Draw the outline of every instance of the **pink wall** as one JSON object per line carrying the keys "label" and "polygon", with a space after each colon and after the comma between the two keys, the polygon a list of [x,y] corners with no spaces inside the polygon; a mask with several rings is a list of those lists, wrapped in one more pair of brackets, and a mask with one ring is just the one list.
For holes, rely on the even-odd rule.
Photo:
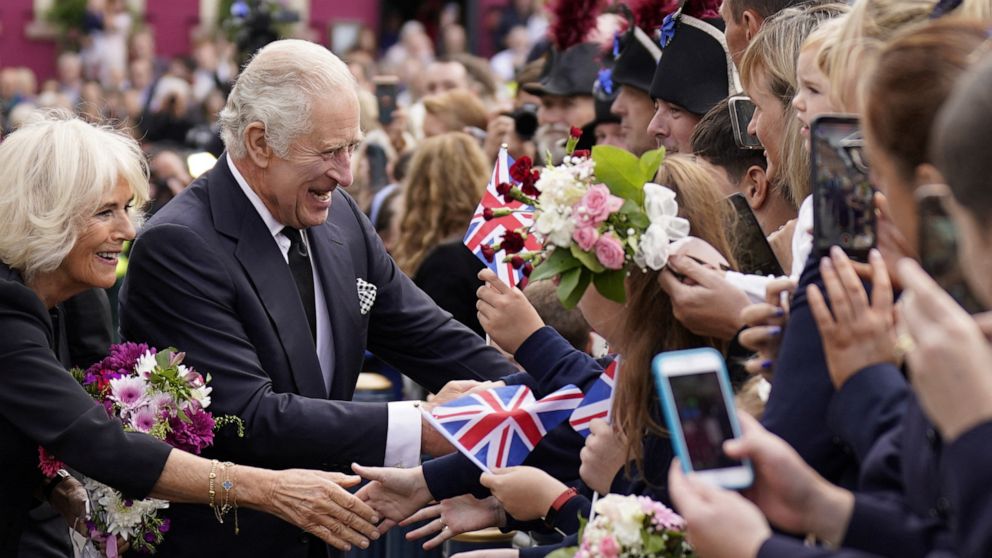
{"label": "pink wall", "polygon": [[146,2],[146,24],[153,28],[156,39],[156,50],[158,55],[168,57],[179,55],[185,55],[190,53],[190,38],[191,30],[199,24],[199,0],[155,0]]}
{"label": "pink wall", "polygon": [[56,47],[53,41],[40,41],[29,39],[25,34],[28,24],[34,20],[33,9],[33,0],[3,0],[0,4],[0,67],[27,66],[35,72],[39,82],[54,76],[55,68]]}

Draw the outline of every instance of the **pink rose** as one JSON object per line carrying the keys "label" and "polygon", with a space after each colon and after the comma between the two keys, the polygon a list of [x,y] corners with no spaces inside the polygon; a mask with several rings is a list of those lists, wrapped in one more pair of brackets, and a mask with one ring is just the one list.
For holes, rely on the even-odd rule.
{"label": "pink rose", "polygon": [[592,250],[600,236],[597,229],[592,226],[580,226],[574,229],[572,236],[573,239],[582,250],[587,251]]}
{"label": "pink rose", "polygon": [[606,536],[600,543],[600,553],[603,558],[618,558],[620,553],[620,548],[613,536]]}
{"label": "pink rose", "polygon": [[608,187],[602,184],[596,184],[591,186],[581,200],[575,204],[573,213],[580,225],[594,225],[602,222],[622,207],[624,200],[609,193]]}
{"label": "pink rose", "polygon": [[608,233],[601,236],[595,244],[595,252],[598,260],[605,268],[616,270],[622,269],[624,265],[625,253],[622,244],[612,233]]}

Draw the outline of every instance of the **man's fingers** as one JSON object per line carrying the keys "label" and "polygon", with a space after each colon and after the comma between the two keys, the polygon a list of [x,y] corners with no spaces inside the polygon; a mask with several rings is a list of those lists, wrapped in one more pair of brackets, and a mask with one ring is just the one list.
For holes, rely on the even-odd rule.
{"label": "man's fingers", "polygon": [[344,488],[348,488],[361,483],[363,477],[356,475],[347,475],[342,473],[332,472],[328,472],[324,474],[333,482]]}
{"label": "man's fingers", "polygon": [[674,274],[671,270],[666,267],[658,275],[658,281],[661,288],[670,296],[674,297],[678,293],[682,291],[688,287],[681,282]]}
{"label": "man's fingers", "polygon": [[691,257],[674,255],[669,260],[668,264],[674,271],[683,275],[699,284],[705,284],[707,280],[715,274],[720,276],[719,272],[700,264]]}
{"label": "man's fingers", "polygon": [[342,523],[351,528],[361,532],[370,537],[375,530],[375,523],[378,523],[379,515],[366,503],[343,490],[338,490],[337,493],[331,495],[330,507],[333,515]]}

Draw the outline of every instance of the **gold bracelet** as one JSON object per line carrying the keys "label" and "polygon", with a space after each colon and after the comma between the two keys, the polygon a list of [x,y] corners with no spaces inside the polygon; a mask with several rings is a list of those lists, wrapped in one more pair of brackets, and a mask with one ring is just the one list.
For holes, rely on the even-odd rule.
{"label": "gold bracelet", "polygon": [[[209,505],[215,512],[217,511],[215,499],[216,495],[215,487],[216,469],[219,464],[218,460],[215,459],[211,461],[211,469],[208,478],[208,483]],[[223,521],[218,518],[222,522]]]}

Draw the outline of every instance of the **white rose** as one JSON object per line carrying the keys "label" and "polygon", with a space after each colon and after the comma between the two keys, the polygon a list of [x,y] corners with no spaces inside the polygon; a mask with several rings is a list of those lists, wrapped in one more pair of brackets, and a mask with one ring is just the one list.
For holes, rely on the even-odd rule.
{"label": "white rose", "polygon": [[651,224],[641,237],[638,245],[638,249],[634,256],[635,262],[640,268],[649,268],[656,271],[660,270],[667,265],[669,254],[669,246],[671,238],[663,225]]}
{"label": "white rose", "polygon": [[555,245],[566,248],[570,246],[572,233],[575,225],[570,218],[571,209],[567,208],[553,207],[549,210],[540,212],[535,222],[535,227],[538,233]]}
{"label": "white rose", "polygon": [[645,199],[645,210],[652,226],[657,225],[663,227],[671,242],[688,236],[691,227],[687,220],[678,216],[678,206],[675,192],[667,187],[652,183],[646,183],[644,187]]}

